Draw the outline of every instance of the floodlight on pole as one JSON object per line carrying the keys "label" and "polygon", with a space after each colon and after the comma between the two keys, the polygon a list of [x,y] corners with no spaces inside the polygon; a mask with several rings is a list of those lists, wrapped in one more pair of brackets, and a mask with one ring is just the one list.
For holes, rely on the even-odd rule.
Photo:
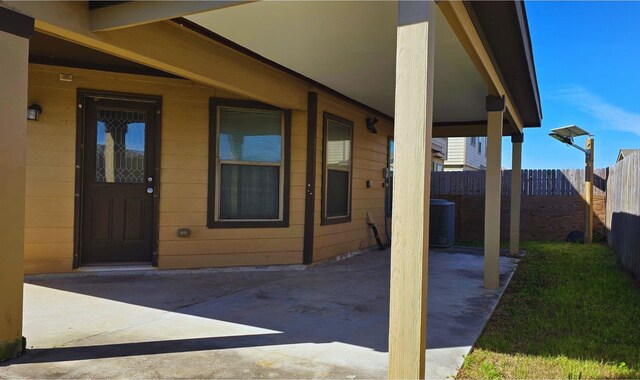
{"label": "floodlight on pole", "polygon": [[[594,142],[593,135],[575,125],[570,125],[560,128],[552,129],[549,136],[563,143],[571,146],[585,153],[585,197],[587,205],[585,224],[585,233],[584,239],[585,243],[591,243],[593,230],[593,190],[594,168]],[[574,137],[583,136],[588,135],[586,145],[586,149],[574,143]]]}
{"label": "floodlight on pole", "polygon": [[549,136],[561,142],[571,146],[581,151],[586,154],[588,158],[591,153],[589,150],[585,149],[574,143],[574,137],[582,136],[586,135],[590,136],[592,135],[575,125],[571,125],[559,128],[552,129]]}
{"label": "floodlight on pole", "polygon": [[554,133],[549,133],[549,136],[563,143],[567,144],[571,144],[573,143],[573,139],[569,137],[562,136],[558,134]]}

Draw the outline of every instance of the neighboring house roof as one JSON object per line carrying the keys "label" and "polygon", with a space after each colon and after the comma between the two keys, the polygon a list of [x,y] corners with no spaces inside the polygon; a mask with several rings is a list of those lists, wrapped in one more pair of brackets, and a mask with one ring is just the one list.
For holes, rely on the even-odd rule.
{"label": "neighboring house roof", "polygon": [[639,152],[640,150],[640,149],[620,149],[616,162],[621,161],[621,160],[635,152]]}

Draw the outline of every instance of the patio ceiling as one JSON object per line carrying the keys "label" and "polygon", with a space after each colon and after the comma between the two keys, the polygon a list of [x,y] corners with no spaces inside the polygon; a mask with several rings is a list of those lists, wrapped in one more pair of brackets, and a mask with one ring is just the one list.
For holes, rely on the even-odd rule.
{"label": "patio ceiling", "polygon": [[[267,58],[310,78],[390,116],[394,115],[397,12],[397,3],[392,1],[360,2],[286,2],[257,2],[188,16],[187,19]],[[436,19],[434,122],[460,122],[486,120],[485,101],[487,86],[443,15],[438,9]]]}

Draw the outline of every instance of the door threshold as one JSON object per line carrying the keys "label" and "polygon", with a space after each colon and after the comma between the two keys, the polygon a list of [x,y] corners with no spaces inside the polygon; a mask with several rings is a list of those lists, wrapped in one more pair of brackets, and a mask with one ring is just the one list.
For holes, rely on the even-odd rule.
{"label": "door threshold", "polygon": [[87,273],[94,272],[106,273],[119,272],[144,271],[154,271],[157,269],[150,263],[111,263],[109,264],[94,264],[84,265],[78,268],[74,271]]}

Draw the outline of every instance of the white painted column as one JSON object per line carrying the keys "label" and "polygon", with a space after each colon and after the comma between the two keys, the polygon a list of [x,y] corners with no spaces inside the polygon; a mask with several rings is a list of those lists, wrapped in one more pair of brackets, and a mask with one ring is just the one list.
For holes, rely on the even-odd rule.
{"label": "white painted column", "polygon": [[26,120],[28,81],[28,60],[29,40],[19,34],[24,32],[24,27],[28,28],[30,19],[32,29],[34,20],[0,7],[0,94],[0,361],[18,356],[23,351],[22,325],[23,303],[23,277],[26,165]]}
{"label": "white painted column", "polygon": [[505,107],[504,97],[488,96],[486,102],[486,108],[488,113],[487,136],[487,157],[484,234],[484,287],[488,289],[498,289],[499,283],[500,226],[501,188],[501,158],[503,123],[503,115]]}
{"label": "white painted column", "polygon": [[431,1],[400,1],[398,7],[395,114],[394,142],[395,146],[392,242],[391,265],[388,378],[425,378],[425,368],[427,296],[429,214],[433,101],[434,35],[435,3]]}
{"label": "white painted column", "polygon": [[512,148],[512,160],[511,183],[511,194],[510,217],[510,247],[509,252],[513,255],[519,254],[520,250],[520,229],[521,207],[521,176],[522,146],[524,138],[524,134],[515,134],[511,136]]}

